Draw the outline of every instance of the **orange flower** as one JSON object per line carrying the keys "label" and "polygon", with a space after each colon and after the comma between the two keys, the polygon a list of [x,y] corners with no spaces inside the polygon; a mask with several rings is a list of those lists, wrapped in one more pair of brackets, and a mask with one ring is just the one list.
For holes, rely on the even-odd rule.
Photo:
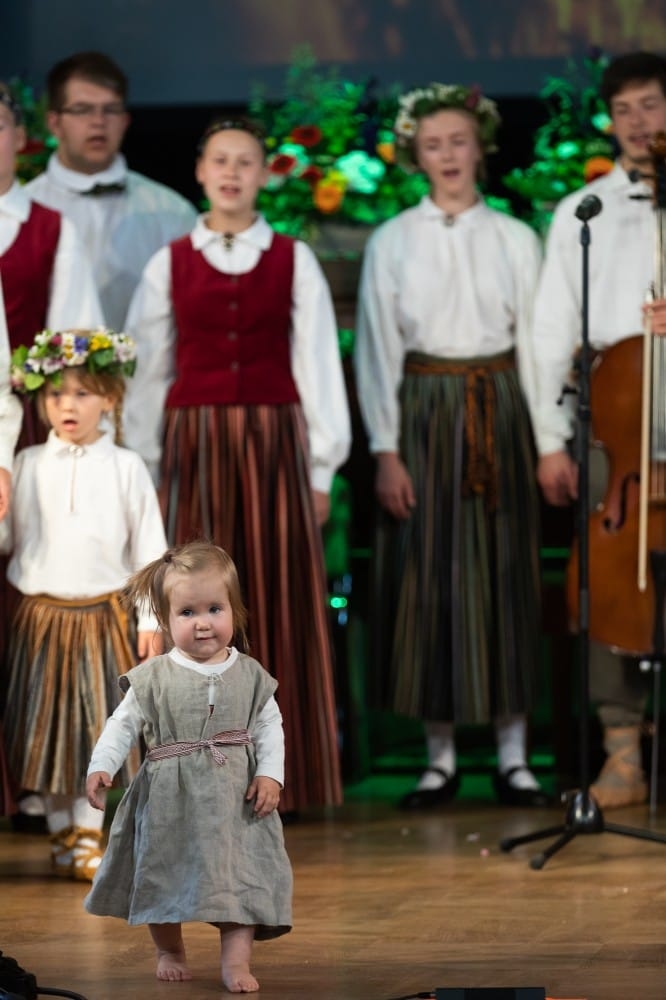
{"label": "orange flower", "polygon": [[324,214],[333,214],[340,206],[344,197],[344,191],[342,187],[336,184],[319,181],[314,188],[313,201],[317,209]]}
{"label": "orange flower", "polygon": [[586,161],[583,168],[584,180],[587,183],[610,172],[613,168],[614,164],[612,160],[603,156],[594,156]]}
{"label": "orange flower", "polygon": [[305,125],[293,129],[290,134],[289,140],[294,143],[299,144],[306,148],[312,147],[318,144],[322,137],[322,132],[316,125]]}
{"label": "orange flower", "polygon": [[395,163],[395,146],[393,142],[382,142],[377,145],[376,150],[379,157],[386,163]]}

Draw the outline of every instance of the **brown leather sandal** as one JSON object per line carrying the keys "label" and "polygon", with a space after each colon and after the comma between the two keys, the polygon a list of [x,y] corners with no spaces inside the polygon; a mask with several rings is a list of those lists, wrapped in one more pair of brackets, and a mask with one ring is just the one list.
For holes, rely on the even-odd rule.
{"label": "brown leather sandal", "polygon": [[103,855],[103,850],[101,846],[102,831],[78,827],[73,828],[74,843],[72,849],[72,855],[71,878],[80,881],[92,882]]}
{"label": "brown leather sandal", "polygon": [[[70,826],[62,829],[50,837],[51,849],[51,866],[53,874],[62,877],[68,878],[72,876],[73,856],[72,852],[76,842],[76,834],[74,828]],[[58,860],[65,859],[65,855],[69,855],[69,860]]]}

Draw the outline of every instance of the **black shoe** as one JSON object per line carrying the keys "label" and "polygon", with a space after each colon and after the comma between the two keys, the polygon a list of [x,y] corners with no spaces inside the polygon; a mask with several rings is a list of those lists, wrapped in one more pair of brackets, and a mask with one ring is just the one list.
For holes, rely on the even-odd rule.
{"label": "black shoe", "polygon": [[515,766],[504,772],[496,772],[493,776],[493,782],[498,801],[503,805],[529,807],[543,807],[549,805],[551,801],[550,797],[540,788],[518,788],[511,784],[510,780],[512,775],[521,770],[529,770],[524,766]]}
{"label": "black shoe", "polygon": [[460,784],[460,778],[457,772],[453,775],[442,769],[435,767],[429,767],[425,770],[439,774],[445,781],[440,787],[432,789],[416,789],[402,797],[398,803],[398,808],[404,810],[425,810],[446,804],[452,800],[458,792]]}
{"label": "black shoe", "polygon": [[19,811],[11,815],[10,820],[11,825],[14,832],[34,835],[48,833],[46,818],[44,815],[34,815],[23,813]]}
{"label": "black shoe", "polygon": [[48,833],[47,823],[42,804],[42,811],[33,811],[41,804],[36,801],[39,797],[37,792],[25,791],[18,797],[18,810],[10,816],[11,825],[14,832],[30,834],[44,834]]}

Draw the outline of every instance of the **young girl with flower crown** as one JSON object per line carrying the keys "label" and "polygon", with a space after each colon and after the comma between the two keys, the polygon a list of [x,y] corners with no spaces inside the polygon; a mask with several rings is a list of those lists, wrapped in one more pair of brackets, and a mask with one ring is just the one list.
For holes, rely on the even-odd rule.
{"label": "young girl with flower crown", "polygon": [[402,97],[396,124],[396,152],[401,161],[426,172],[431,194],[378,229],[367,246],[360,288],[355,359],[360,401],[376,462],[376,490],[381,509],[376,549],[375,662],[381,665],[381,703],[396,712],[425,720],[429,764],[418,784],[401,802],[404,808],[426,809],[449,802],[459,788],[453,723],[495,723],[498,751],[497,794],[503,803],[537,805],[547,801],[526,761],[526,713],[531,704],[539,647],[540,622],[537,499],[533,443],[526,399],[534,390],[529,336],[532,305],[540,263],[538,238],[525,224],[489,208],[477,189],[499,122],[496,106],[474,88],[434,83]]}
{"label": "young girl with flower crown", "polygon": [[332,477],[347,455],[350,439],[349,417],[331,297],[317,260],[307,244],[276,234],[255,210],[256,194],[268,178],[263,139],[251,122],[237,119],[214,121],[200,141],[196,172],[211,206],[190,235],[164,248],[149,262],[130,310],[128,325],[137,341],[139,365],[126,410],[127,441],[159,472],[168,542],[179,543],[205,535],[232,552],[248,602],[250,639],[259,659],[280,684],[280,703],[286,726],[286,785],[283,806],[286,811],[341,801],[332,659],[327,616],[325,571],[319,526],[327,519]]}
{"label": "young girl with flower crown", "polygon": [[196,541],[168,551],[132,577],[127,596],[138,602],[148,600],[160,624],[173,643],[171,651],[131,670],[120,682],[128,694],[108,722],[96,746],[88,769],[87,790],[90,805],[103,808],[100,792],[106,789],[141,734],[148,750],[143,765],[119,806],[110,831],[109,846],[84,905],[90,913],[126,918],[130,924],[148,923],[157,954],[157,979],[169,981],[191,980],[182,934],[182,921],[204,921],[220,928],[222,979],[229,992],[254,992],[260,987],[249,969],[253,940],[276,937],[290,930],[292,877],[277,809],[284,775],[284,740],[280,713],[274,698],[277,682],[246,653],[246,615],[235,565],[225,551],[205,541]]}
{"label": "young girl with flower crown", "polygon": [[164,549],[165,539],[156,493],[148,472],[140,457],[115,443],[112,435],[100,426],[104,417],[111,417],[119,441],[125,376],[133,374],[136,350],[130,338],[104,329],[38,333],[32,346],[22,346],[13,353],[12,383],[16,391],[36,395],[39,411],[51,429],[45,444],[30,447],[18,453],[13,470],[13,501],[10,515],[0,526],[0,549],[11,552],[7,577],[22,595],[10,640],[8,689],[5,718],[5,742],[9,767],[17,785],[44,795],[54,873],[90,881],[99,862],[103,814],[90,807],[84,794],[85,773],[90,753],[110,711],[117,705],[117,676],[161,646],[154,618],[144,608],[125,614],[118,600],[129,575]]}

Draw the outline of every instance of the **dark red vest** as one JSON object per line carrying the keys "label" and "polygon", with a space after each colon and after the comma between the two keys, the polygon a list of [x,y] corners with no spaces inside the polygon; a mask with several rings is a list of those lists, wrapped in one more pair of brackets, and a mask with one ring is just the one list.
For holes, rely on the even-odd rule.
{"label": "dark red vest", "polygon": [[239,405],[262,404],[275,405],[299,402],[298,392],[291,372],[290,347],[294,245],[288,237],[275,234],[269,249],[262,254],[257,265],[252,271],[239,275],[221,273],[207,263],[202,253],[193,249],[189,236],[171,243],[171,264],[172,298],[177,332],[175,378],[165,403],[169,408],[203,405]]}
{"label": "dark red vest", "polygon": [[12,349],[22,344],[31,344],[35,334],[45,328],[54,262],[60,236],[61,214],[32,201],[28,220],[20,227],[16,240],[0,258],[0,270],[10,344]]}

